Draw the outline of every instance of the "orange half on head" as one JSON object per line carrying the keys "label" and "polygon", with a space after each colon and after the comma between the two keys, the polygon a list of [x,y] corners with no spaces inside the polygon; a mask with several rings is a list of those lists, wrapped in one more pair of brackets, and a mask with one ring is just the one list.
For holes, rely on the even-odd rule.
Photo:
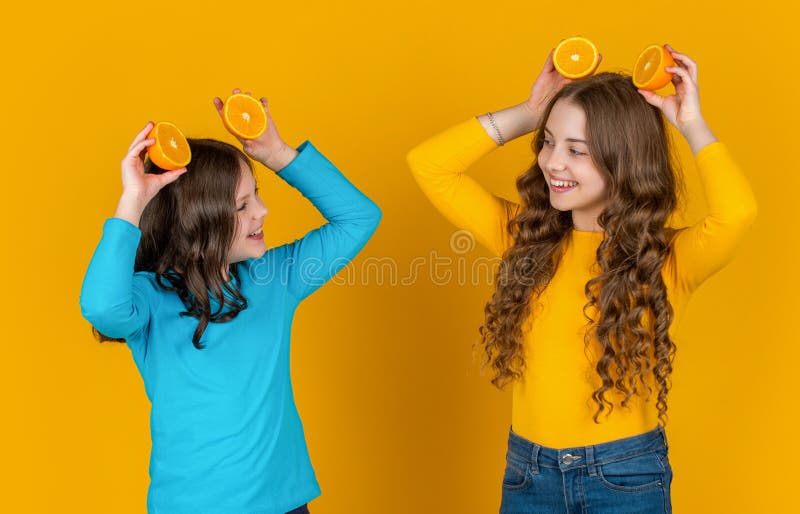
{"label": "orange half on head", "polygon": [[191,157],[191,151],[188,143],[183,133],[179,130],[177,126],[169,122],[162,121],[155,124],[147,136],[148,139],[155,139],[155,143],[148,147],[147,152],[150,159],[155,165],[164,170],[174,170],[182,168],[189,164]]}
{"label": "orange half on head", "polygon": [[665,67],[675,66],[675,62],[671,54],[664,46],[658,45],[650,45],[641,52],[634,66],[633,75],[633,82],[636,87],[645,90],[654,91],[668,84],[672,79],[673,74],[666,71]]}
{"label": "orange half on head", "polygon": [[267,129],[267,117],[265,109],[260,101],[247,94],[234,94],[225,101],[222,112],[222,118],[225,128],[232,134],[238,138],[243,139],[256,139]]}
{"label": "orange half on head", "polygon": [[558,73],[567,78],[572,79],[579,79],[590,75],[597,69],[599,62],[599,54],[595,45],[589,40],[580,36],[576,36],[562,40],[556,47],[553,53],[553,63]]}

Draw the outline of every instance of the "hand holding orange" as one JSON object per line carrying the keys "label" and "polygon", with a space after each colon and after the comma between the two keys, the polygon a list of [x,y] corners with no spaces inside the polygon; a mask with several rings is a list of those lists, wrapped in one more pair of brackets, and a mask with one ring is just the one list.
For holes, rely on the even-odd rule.
{"label": "hand holding orange", "polygon": [[267,127],[267,115],[263,105],[260,101],[248,94],[236,93],[227,98],[222,108],[221,114],[223,123],[226,129],[237,138],[246,140],[251,139],[256,139],[263,134]]}
{"label": "hand holding orange", "polygon": [[157,166],[162,169],[171,171],[182,168],[189,164],[191,157],[191,151],[188,143],[184,135],[173,123],[162,121],[155,124],[146,137],[148,139],[154,139],[156,142],[147,148],[147,153],[151,161]]}
{"label": "hand holding orange", "polygon": [[641,52],[635,63],[633,73],[633,83],[638,88],[649,91],[654,91],[665,86],[672,80],[673,74],[667,71],[666,68],[675,66],[675,62],[670,52],[664,46],[658,45],[650,45]]}

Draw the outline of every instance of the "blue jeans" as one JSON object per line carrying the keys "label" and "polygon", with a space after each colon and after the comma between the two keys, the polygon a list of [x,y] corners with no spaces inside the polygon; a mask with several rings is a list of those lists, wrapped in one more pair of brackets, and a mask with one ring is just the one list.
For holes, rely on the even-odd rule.
{"label": "blue jeans", "polygon": [[501,514],[598,514],[671,513],[670,489],[672,473],[668,458],[668,446],[664,429],[659,426],[649,432],[592,446],[558,449],[541,446],[510,431],[508,444],[507,461],[502,488]]}

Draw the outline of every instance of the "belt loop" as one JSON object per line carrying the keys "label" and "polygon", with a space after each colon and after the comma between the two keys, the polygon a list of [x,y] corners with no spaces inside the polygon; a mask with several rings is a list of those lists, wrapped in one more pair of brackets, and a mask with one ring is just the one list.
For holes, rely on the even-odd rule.
{"label": "belt loop", "polygon": [[587,470],[590,477],[596,477],[597,473],[594,454],[594,446],[585,446],[586,462]]}
{"label": "belt loop", "polygon": [[665,430],[663,426],[659,423],[658,428],[660,433],[663,441],[664,446],[668,451],[668,443]]}
{"label": "belt loop", "polygon": [[538,444],[534,443],[531,451],[530,462],[530,467],[532,474],[538,474],[539,472],[538,460],[540,448]]}

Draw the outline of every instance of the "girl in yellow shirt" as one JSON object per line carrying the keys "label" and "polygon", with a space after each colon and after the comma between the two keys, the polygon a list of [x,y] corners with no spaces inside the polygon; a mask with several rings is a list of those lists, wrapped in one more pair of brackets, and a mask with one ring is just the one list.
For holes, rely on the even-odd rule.
{"label": "girl in yellow shirt", "polygon": [[[605,72],[575,82],[562,77],[553,69],[552,50],[525,103],[465,121],[420,144],[407,155],[410,166],[424,193],[449,220],[465,230],[502,259],[480,334],[496,387],[513,386],[512,418],[500,513],[598,513],[671,512],[670,487],[672,477],[664,428],[675,344],[671,336],[692,291],[729,261],[756,214],[756,203],[748,183],[725,146],[710,130],[700,110],[696,62],[666,45],[677,63],[672,69],[675,94],[665,97],[635,88],[629,75]],[[533,132],[534,164],[516,180],[521,204],[492,195],[464,173],[471,164],[505,142]],[[667,224],[676,207],[681,181],[671,148],[666,120],[675,127],[691,146],[705,191],[710,213],[692,227],[672,228]]]}

